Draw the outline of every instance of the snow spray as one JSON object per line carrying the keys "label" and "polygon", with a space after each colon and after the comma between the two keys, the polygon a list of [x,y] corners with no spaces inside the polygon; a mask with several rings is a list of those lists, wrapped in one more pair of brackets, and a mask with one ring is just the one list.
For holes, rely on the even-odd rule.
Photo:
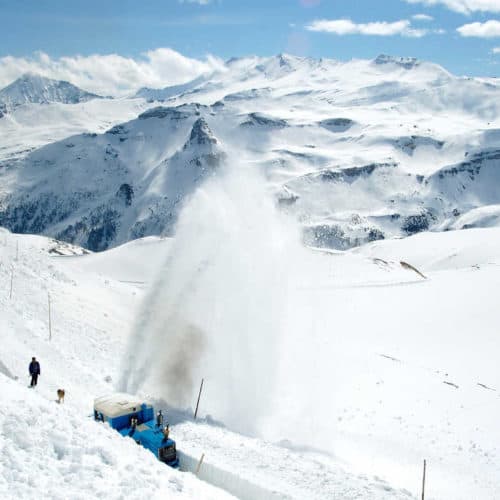
{"label": "snow spray", "polygon": [[126,357],[121,389],[133,393],[143,390],[156,394],[173,406],[184,408],[194,404],[199,381],[205,377],[206,388],[202,404],[204,411],[239,431],[253,433],[260,417],[265,417],[272,404],[278,358],[278,340],[282,332],[287,302],[290,252],[300,247],[298,231],[295,225],[276,209],[275,202],[255,168],[228,160],[226,165],[200,187],[187,202],[179,217],[173,244],[155,283],[148,295],[137,320]]}

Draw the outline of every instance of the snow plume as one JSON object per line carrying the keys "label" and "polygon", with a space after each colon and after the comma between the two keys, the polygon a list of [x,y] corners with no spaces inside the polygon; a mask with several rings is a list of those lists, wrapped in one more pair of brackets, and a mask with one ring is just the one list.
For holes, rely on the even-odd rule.
{"label": "snow plume", "polygon": [[68,56],[54,59],[42,51],[29,58],[8,56],[0,58],[0,88],[4,87],[25,73],[31,73],[58,80],[65,80],[85,90],[102,95],[127,95],[142,87],[160,88],[183,83],[223,67],[223,62],[215,57],[209,55],[203,60],[188,58],[170,48],[159,48],[149,51],[136,58],[125,57],[117,54],[95,54],[87,56]]}
{"label": "snow plume", "polygon": [[146,299],[129,347],[121,389],[134,393],[141,390],[157,394],[173,405],[184,407],[194,405],[200,379],[204,377],[203,413],[210,413],[232,427],[244,432],[254,432],[260,417],[264,417],[271,405],[276,374],[277,345],[282,329],[283,308],[286,303],[290,255],[300,247],[298,233],[275,207],[274,202],[261,179],[246,166],[235,167],[234,163],[229,167],[224,167],[195,193],[181,213],[173,246],[153,288]]}

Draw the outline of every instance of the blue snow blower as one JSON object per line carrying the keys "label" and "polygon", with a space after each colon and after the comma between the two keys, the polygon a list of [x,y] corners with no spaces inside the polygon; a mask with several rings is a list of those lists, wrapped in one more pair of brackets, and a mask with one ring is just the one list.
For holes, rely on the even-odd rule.
{"label": "blue snow blower", "polygon": [[161,409],[155,419],[154,410],[152,406],[126,394],[119,393],[94,399],[94,420],[106,422],[123,436],[131,437],[138,444],[151,451],[161,461],[174,468],[179,467],[179,461],[177,457],[175,441],[169,438],[169,426],[164,424]]}

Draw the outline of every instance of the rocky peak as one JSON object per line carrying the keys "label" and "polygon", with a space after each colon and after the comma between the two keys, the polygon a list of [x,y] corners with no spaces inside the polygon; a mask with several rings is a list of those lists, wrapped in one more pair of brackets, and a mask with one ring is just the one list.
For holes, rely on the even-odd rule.
{"label": "rocky peak", "polygon": [[206,145],[217,144],[217,140],[214,136],[212,132],[204,118],[200,117],[194,122],[189,139],[183,148],[185,149],[188,147]]}
{"label": "rocky peak", "polygon": [[413,57],[396,57],[384,54],[380,54],[374,61],[374,64],[378,65],[382,65],[393,64],[401,67],[408,70],[412,69],[420,65],[420,61]]}
{"label": "rocky peak", "polygon": [[280,67],[292,68],[291,67],[291,63],[289,58],[284,54],[278,54],[276,58]]}

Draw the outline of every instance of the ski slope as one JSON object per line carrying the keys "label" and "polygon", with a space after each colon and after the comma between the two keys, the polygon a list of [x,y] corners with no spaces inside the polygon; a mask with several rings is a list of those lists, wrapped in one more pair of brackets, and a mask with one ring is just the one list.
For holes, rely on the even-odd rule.
{"label": "ski slope", "polygon": [[[427,497],[431,499],[492,499],[500,488],[497,414],[500,406],[496,355],[499,340],[495,330],[499,314],[494,293],[500,283],[500,230],[493,228],[420,234],[408,239],[379,242],[346,253],[307,249],[287,274],[288,313],[275,340],[279,360],[265,383],[253,372],[255,388],[265,394],[272,387],[269,407],[259,409],[241,386],[242,398],[228,391],[227,378],[242,380],[241,366],[222,363],[220,368],[201,363],[208,371],[201,407],[201,421],[193,422],[190,411],[183,406],[169,412],[184,468],[192,471],[197,458],[206,453],[198,482],[190,473],[172,471],[157,462],[145,451],[89,419],[93,397],[113,390],[125,373],[123,365],[134,324],[162,266],[177,254],[175,240],[154,238],[139,240],[100,254],[83,254],[81,249],[42,237],[14,235],[4,230],[0,231],[0,327],[5,334],[0,361],[0,383],[4,403],[0,412],[1,498],[69,498],[126,497],[181,498],[229,498],[228,494],[209,486],[209,482],[241,498],[382,499],[419,497],[422,459],[428,459]],[[27,364],[34,354],[41,362],[42,372],[37,389],[28,390]],[[224,318],[206,330],[208,346],[227,341]],[[146,380],[138,392],[160,404],[165,390]],[[57,388],[66,389],[66,403],[60,406],[54,402]],[[48,292],[52,307],[52,340],[48,330]],[[218,294],[228,312],[236,303]],[[425,277],[400,265],[400,260],[415,266]],[[169,336],[153,348],[168,351]],[[197,393],[185,395],[193,405]],[[238,421],[239,409],[249,416]]]}

